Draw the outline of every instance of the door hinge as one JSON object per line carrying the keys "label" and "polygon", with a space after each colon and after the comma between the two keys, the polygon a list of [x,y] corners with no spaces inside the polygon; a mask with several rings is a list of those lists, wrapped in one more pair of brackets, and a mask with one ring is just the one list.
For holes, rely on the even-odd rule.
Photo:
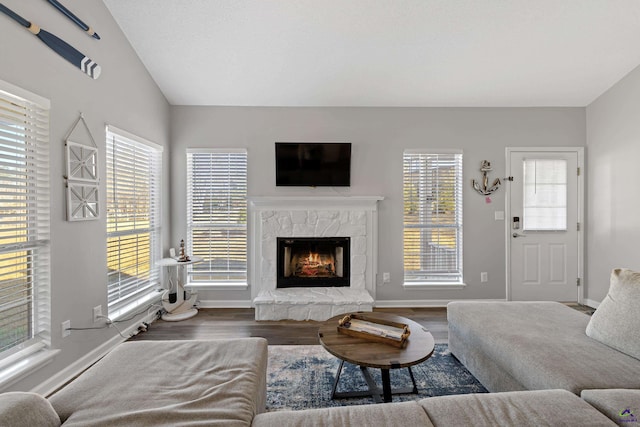
{"label": "door hinge", "polygon": [[578,278],[576,280],[576,286],[578,286],[578,288],[581,284],[581,280],[582,279]]}
{"label": "door hinge", "polygon": [[580,231],[580,227],[581,229],[580,224],[578,221],[577,226],[577,231]]}
{"label": "door hinge", "polygon": [[581,172],[581,168],[579,166],[577,169],[577,176],[580,176]]}

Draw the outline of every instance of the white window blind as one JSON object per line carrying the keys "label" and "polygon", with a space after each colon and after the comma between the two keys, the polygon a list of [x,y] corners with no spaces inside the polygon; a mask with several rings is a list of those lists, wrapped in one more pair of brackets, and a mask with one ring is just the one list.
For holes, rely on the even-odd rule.
{"label": "white window blind", "polygon": [[462,260],[462,153],[432,153],[415,150],[407,150],[404,154],[403,166],[404,228],[404,283],[416,282],[461,283],[463,279]]}
{"label": "white window blind", "polygon": [[160,258],[161,246],[161,200],[160,195],[162,159],[162,147],[111,126],[107,126],[107,230],[108,308],[109,313],[125,310],[130,306],[135,307],[137,301],[146,300],[159,286],[159,270],[154,263]]}
{"label": "white window blind", "polygon": [[49,102],[0,80],[0,358],[23,353],[33,353],[33,349],[43,348],[50,343],[50,250],[49,131]]}
{"label": "white window blind", "polygon": [[187,150],[187,200],[188,246],[193,254],[205,261],[193,265],[189,273],[191,282],[247,282],[247,150],[233,150]]}
{"label": "white window blind", "polygon": [[567,161],[563,159],[525,159],[523,163],[524,178],[523,207],[523,229],[529,231],[565,231],[567,227],[567,188],[568,182]]}

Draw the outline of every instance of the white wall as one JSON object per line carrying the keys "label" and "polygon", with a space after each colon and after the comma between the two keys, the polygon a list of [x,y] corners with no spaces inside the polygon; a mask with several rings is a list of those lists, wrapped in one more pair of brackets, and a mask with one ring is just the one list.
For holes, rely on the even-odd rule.
{"label": "white wall", "polygon": [[640,271],[640,258],[638,254],[640,250],[640,119],[640,67],[634,70],[587,107],[587,151],[588,176],[587,259],[588,299],[600,302],[608,291],[610,273],[613,268],[626,267]]}
{"label": "white wall", "polygon": [[[70,319],[72,327],[92,327],[92,307],[102,305],[105,314],[107,301],[106,288],[105,150],[104,129],[106,122],[167,147],[169,142],[169,106],[101,1],[68,0],[65,4],[100,34],[101,40],[92,39],[46,2],[34,1],[5,0],[6,6],[61,38],[102,65],[102,75],[94,81],[51,50],[24,28],[4,15],[0,16],[2,39],[0,43],[0,78],[51,100],[51,118],[50,136],[51,170],[52,319],[52,346],[62,351],[52,363],[11,387],[12,390],[29,390],[79,359],[117,335],[115,328],[91,331],[73,331],[70,337],[62,339],[60,322]],[[81,111],[84,115],[99,148],[102,214],[99,221],[66,222],[64,174],[64,138]],[[168,173],[169,151],[166,147],[164,159],[165,169],[163,222],[167,238],[169,221]],[[124,323],[120,327],[125,328],[130,324]]]}
{"label": "white wall", "polygon": [[[494,210],[504,210],[505,192],[503,188],[493,195],[491,205],[471,188],[471,180],[481,178],[480,164],[483,159],[491,160],[494,170],[488,178],[505,177],[505,146],[585,146],[585,108],[274,108],[204,107],[173,106],[171,110],[172,170],[172,244],[185,237],[185,190],[186,170],[185,149],[195,147],[243,147],[248,149],[249,169],[248,196],[303,195],[380,195],[385,197],[379,208],[379,242],[378,273],[391,272],[391,284],[377,284],[377,300],[386,304],[455,299],[505,299],[505,237],[504,221],[494,221]],[[464,149],[464,269],[466,288],[459,290],[404,290],[402,286],[402,158],[403,148],[455,148]],[[275,188],[274,141],[346,141],[352,143],[352,186],[348,188]],[[216,301],[223,306],[225,300],[250,301],[250,291],[199,292],[200,299]],[[480,284],[481,271],[488,272],[489,282]]]}

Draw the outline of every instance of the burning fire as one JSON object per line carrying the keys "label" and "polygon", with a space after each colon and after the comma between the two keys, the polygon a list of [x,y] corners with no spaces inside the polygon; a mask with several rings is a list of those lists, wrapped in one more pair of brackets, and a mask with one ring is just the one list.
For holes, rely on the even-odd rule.
{"label": "burning fire", "polygon": [[335,276],[335,265],[333,256],[320,254],[319,253],[309,252],[308,257],[301,257],[296,269],[297,276],[308,276],[312,277],[317,276]]}

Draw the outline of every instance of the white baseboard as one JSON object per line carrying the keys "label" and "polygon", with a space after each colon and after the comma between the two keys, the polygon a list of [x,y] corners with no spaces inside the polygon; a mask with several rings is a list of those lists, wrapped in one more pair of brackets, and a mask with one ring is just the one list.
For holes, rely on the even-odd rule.
{"label": "white baseboard", "polygon": [[[506,301],[502,299],[484,299],[470,300],[467,299],[463,300],[379,300],[374,303],[374,307],[385,308],[396,308],[419,307],[445,307],[449,302],[456,301]],[[198,300],[198,308],[253,308],[252,302],[248,300]]]}
{"label": "white baseboard", "polygon": [[253,305],[251,300],[198,300],[197,308],[252,308]]}
{"label": "white baseboard", "polygon": [[[507,299],[453,299],[451,300],[379,300],[374,302],[374,307],[381,308],[397,308],[420,307],[445,307],[450,302],[458,301],[469,302],[475,301],[496,302],[503,302]],[[253,308],[252,302],[248,300],[201,300],[198,304],[198,308]],[[592,308],[597,308],[600,303],[593,300],[585,299],[583,303]]]}
{"label": "white baseboard", "polygon": [[502,299],[479,299],[475,300],[467,299],[462,300],[380,300],[375,302],[374,306],[378,308],[396,308],[419,307],[445,307],[449,302],[460,301],[470,302],[473,301],[480,301],[503,302],[506,300]]}
{"label": "white baseboard", "polygon": [[[127,340],[118,334],[117,335],[62,370],[34,388],[30,391],[36,393],[46,396],[51,394],[63,386],[88,368],[118,345]],[[156,312],[144,316],[127,328],[121,331],[124,336],[128,336],[136,332],[140,324],[144,322],[151,324],[156,318]]]}
{"label": "white baseboard", "polygon": [[583,302],[583,304],[587,306],[592,308],[597,309],[600,304],[600,302],[594,300],[588,299],[584,299]]}

